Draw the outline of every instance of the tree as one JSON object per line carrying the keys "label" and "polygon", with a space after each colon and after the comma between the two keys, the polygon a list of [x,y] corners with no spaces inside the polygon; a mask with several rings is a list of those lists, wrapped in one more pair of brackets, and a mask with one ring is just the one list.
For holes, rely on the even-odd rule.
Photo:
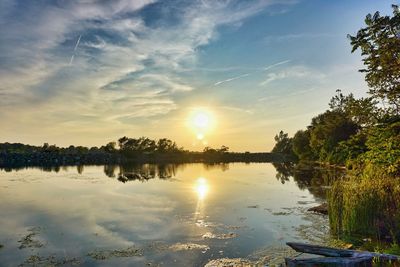
{"label": "tree", "polygon": [[374,15],[368,14],[365,20],[366,27],[359,30],[356,36],[348,35],[352,46],[352,53],[360,48],[364,64],[366,68],[359,71],[366,73],[365,79],[370,87],[370,94],[374,97],[380,99],[389,105],[387,109],[391,114],[400,114],[400,11],[398,6],[392,4],[393,10],[393,16],[382,16],[377,11]]}
{"label": "tree", "polygon": [[379,167],[383,170],[388,174],[396,176],[400,176],[400,120],[398,122],[383,124],[373,128],[369,130],[368,134],[368,138],[366,143],[368,150],[363,156],[364,163],[369,163],[375,166]]}
{"label": "tree", "polygon": [[287,155],[293,155],[292,144],[292,139],[288,137],[288,134],[283,132],[282,129],[275,137],[276,144],[272,150],[273,153],[281,153]]}
{"label": "tree", "polygon": [[356,99],[352,93],[346,96],[342,94],[341,90],[339,89],[335,91],[337,94],[331,98],[329,104],[330,110],[344,114],[348,117],[348,118],[361,127],[368,127],[374,125],[377,121],[381,119],[382,115],[381,110],[376,106],[378,102],[371,97]]}
{"label": "tree", "polygon": [[350,137],[358,132],[359,126],[351,120],[344,113],[337,111],[333,111],[329,110],[313,118],[310,126],[308,127],[310,132],[310,146],[319,159],[323,161],[329,160],[329,158],[339,142],[344,141],[350,138]]}
{"label": "tree", "polygon": [[311,160],[315,159],[315,157],[313,152],[310,146],[310,131],[308,130],[304,131],[302,130],[298,130],[292,139],[292,147],[293,151],[300,160]]}
{"label": "tree", "polygon": [[222,145],[220,149],[216,150],[220,153],[228,153],[229,151],[229,147]]}
{"label": "tree", "polygon": [[203,149],[203,153],[212,154],[217,153],[217,150],[208,146],[207,146]]}
{"label": "tree", "polygon": [[110,142],[105,145],[107,146],[104,146],[104,150],[107,152],[115,152],[116,150],[116,142]]}
{"label": "tree", "polygon": [[121,150],[124,150],[126,144],[129,139],[129,138],[125,136],[119,139],[118,140],[118,144]]}
{"label": "tree", "polygon": [[158,140],[156,145],[157,147],[157,151],[162,153],[167,152],[175,152],[179,150],[175,142],[172,141],[166,138],[163,138]]}

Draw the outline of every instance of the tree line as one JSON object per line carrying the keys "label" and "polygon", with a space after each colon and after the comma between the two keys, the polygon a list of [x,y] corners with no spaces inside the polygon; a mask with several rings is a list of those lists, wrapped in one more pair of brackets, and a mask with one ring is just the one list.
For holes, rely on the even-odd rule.
{"label": "tree line", "polygon": [[287,159],[280,154],[268,153],[251,153],[247,152],[243,153],[230,152],[228,146],[222,146],[219,148],[205,147],[202,152],[190,151],[179,146],[172,140],[164,138],[154,140],[147,137],[132,138],[125,136],[120,138],[116,141],[110,142],[100,147],[90,147],[78,146],[60,147],[46,143],[42,146],[35,146],[16,143],[0,143],[0,167],[17,166],[61,166],[66,165],[101,164],[117,164],[129,162],[146,163],[180,163],[203,162],[209,163],[228,162],[259,162],[286,161]]}

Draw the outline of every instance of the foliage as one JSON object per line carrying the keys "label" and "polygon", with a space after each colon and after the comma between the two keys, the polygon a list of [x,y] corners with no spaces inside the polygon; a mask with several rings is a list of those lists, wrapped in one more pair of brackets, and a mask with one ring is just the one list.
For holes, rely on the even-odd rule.
{"label": "foliage", "polygon": [[[373,126],[380,118],[380,111],[376,106],[376,102],[371,98],[367,98],[355,99],[352,94],[344,96],[339,89],[336,94],[329,102],[330,109],[314,117],[306,130],[298,130],[292,139],[282,133],[274,139],[278,140],[274,149],[278,150],[288,149],[291,145],[292,151],[299,159],[308,161],[313,160],[338,164],[346,164],[348,161],[356,158],[367,150],[365,143],[366,139],[365,130]],[[284,153],[291,154],[290,150]]]}
{"label": "foliage", "polygon": [[395,242],[400,241],[400,204],[400,179],[389,179],[380,169],[375,168],[372,175],[351,176],[346,180],[335,181],[328,195],[329,211],[329,218],[332,233],[336,235],[349,235],[367,237],[372,237],[379,240],[389,237],[390,240]]}
{"label": "foliage", "polygon": [[359,128],[358,125],[351,120],[343,113],[338,111],[333,111],[329,110],[313,118],[310,127],[309,125],[310,135],[310,146],[314,153],[318,155],[319,160],[324,161],[330,161],[331,156],[339,142],[349,139],[352,135],[356,134]]}
{"label": "foliage", "polygon": [[368,149],[366,145],[367,136],[365,132],[366,131],[362,131],[349,137],[347,140],[339,142],[332,153],[330,158],[331,162],[339,164],[345,163],[347,167],[355,166],[358,162],[359,156],[364,154]]}
{"label": "foliage", "polygon": [[352,93],[346,96],[342,94],[341,89],[336,90],[336,95],[332,97],[329,103],[330,110],[343,114],[349,119],[362,128],[371,126],[375,124],[379,119],[382,114],[382,110],[377,107],[378,102],[373,98],[371,97],[356,99]]}
{"label": "foliage", "polygon": [[361,159],[367,164],[371,164],[375,166],[380,167],[389,175],[396,176],[400,176],[400,121],[392,123],[379,125],[370,129],[368,133],[368,140],[366,141],[366,145],[368,150],[363,154]]}
{"label": "foliage", "polygon": [[310,131],[308,130],[302,131],[304,130],[300,130],[295,133],[295,134],[292,140],[292,148],[295,155],[301,160],[311,160],[316,159],[316,157],[310,145]]}
{"label": "foliage", "polygon": [[291,155],[293,154],[292,145],[292,139],[288,137],[288,134],[283,132],[284,131],[280,131],[274,138],[276,143],[273,149],[272,150],[273,153],[281,153],[287,155]]}
{"label": "foliage", "polygon": [[168,139],[164,138],[157,140],[152,140],[146,137],[141,137],[137,139],[124,136],[117,141],[119,145],[121,153],[127,156],[132,156],[139,155],[145,153],[145,154],[156,153],[172,153],[181,151],[184,149],[179,149],[176,143]]}
{"label": "foliage", "polygon": [[220,153],[220,154],[227,153],[229,151],[229,147],[225,146],[221,146],[221,148],[217,149],[219,148],[213,148],[206,146],[203,150],[203,152],[207,154],[211,154]]}
{"label": "foliage", "polygon": [[156,149],[157,151],[162,153],[169,152],[175,152],[180,150],[184,150],[181,148],[179,149],[176,144],[176,143],[166,138],[160,138],[156,143]]}
{"label": "foliage", "polygon": [[116,142],[111,142],[107,143],[104,147],[101,147],[106,151],[111,153],[116,151]]}
{"label": "foliage", "polygon": [[397,6],[393,6],[393,16],[381,16],[378,12],[373,15],[368,14],[365,21],[366,27],[359,30],[356,36],[349,36],[354,51],[360,48],[365,68],[360,71],[366,74],[365,78],[370,88],[369,97],[356,99],[353,94],[345,95],[339,90],[329,103],[329,110],[314,117],[307,129],[296,132],[293,138],[283,134],[279,135],[275,138],[277,142],[274,149],[282,151],[290,146],[300,160],[315,160],[346,165],[351,172],[344,179],[334,182],[328,196],[330,228],[333,234],[340,235],[370,237],[380,240],[389,237],[387,241],[394,243],[393,249],[397,250],[400,239],[400,56],[400,11]]}
{"label": "foliage", "polygon": [[363,57],[363,61],[366,68],[359,71],[366,73],[365,79],[369,85],[371,95],[381,99],[389,104],[388,111],[394,114],[400,114],[400,11],[397,5],[393,5],[393,16],[382,16],[377,11],[374,15],[368,14],[365,19],[366,27],[359,30],[355,36],[348,35],[351,42],[353,52],[359,48]]}
{"label": "foliage", "polygon": [[[277,161],[282,162],[288,160],[279,154],[269,153],[241,153],[229,152],[229,147],[223,146],[216,148],[206,147],[203,152],[198,152],[185,150],[174,142],[165,138],[154,140],[145,137],[135,138],[131,138],[124,136],[118,140],[118,149],[117,142],[110,142],[100,148],[96,147],[70,146],[65,148],[47,144],[47,143],[42,146],[33,146],[21,144],[0,143],[0,168],[11,170],[10,168],[20,168],[28,166],[39,166],[53,170],[59,170],[62,165],[79,165],[78,170],[82,171],[83,164],[119,164],[127,162],[146,163],[186,163],[201,162],[214,163],[237,162],[266,162]],[[112,169],[105,168],[105,172],[113,176]]]}
{"label": "foliage", "polygon": [[383,253],[395,255],[400,255],[400,248],[399,244],[395,243],[392,243],[391,246],[383,250]]}

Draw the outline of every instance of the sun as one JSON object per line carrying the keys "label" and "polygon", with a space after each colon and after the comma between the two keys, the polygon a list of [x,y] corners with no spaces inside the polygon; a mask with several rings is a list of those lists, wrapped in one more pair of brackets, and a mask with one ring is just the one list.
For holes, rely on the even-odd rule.
{"label": "sun", "polygon": [[194,132],[195,135],[198,140],[204,141],[206,137],[214,127],[215,125],[215,119],[212,113],[209,109],[203,108],[194,108],[189,115],[188,121],[188,125],[190,129]]}
{"label": "sun", "polygon": [[209,115],[203,112],[198,112],[200,113],[196,114],[195,115],[193,118],[193,125],[199,128],[207,128],[209,126],[210,120]]}

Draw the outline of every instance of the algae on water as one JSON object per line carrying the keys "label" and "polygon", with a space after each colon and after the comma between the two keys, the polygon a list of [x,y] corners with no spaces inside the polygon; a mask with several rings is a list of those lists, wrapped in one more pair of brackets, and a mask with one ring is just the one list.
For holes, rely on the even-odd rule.
{"label": "algae on water", "polygon": [[62,259],[58,259],[54,256],[42,257],[38,255],[30,255],[21,265],[20,263],[19,267],[32,266],[44,266],[48,267],[65,266],[78,266],[82,263],[77,259],[75,258],[67,259],[68,258]]}
{"label": "algae on water", "polygon": [[32,228],[28,230],[30,233],[22,238],[22,239],[17,242],[20,243],[19,249],[30,248],[39,248],[44,246],[44,244],[35,238],[38,234],[39,232],[39,228]]}
{"label": "algae on water", "polygon": [[106,260],[110,258],[117,257],[126,257],[143,256],[143,250],[134,246],[132,246],[124,249],[108,250],[96,250],[88,253],[87,255],[91,257],[96,260]]}

